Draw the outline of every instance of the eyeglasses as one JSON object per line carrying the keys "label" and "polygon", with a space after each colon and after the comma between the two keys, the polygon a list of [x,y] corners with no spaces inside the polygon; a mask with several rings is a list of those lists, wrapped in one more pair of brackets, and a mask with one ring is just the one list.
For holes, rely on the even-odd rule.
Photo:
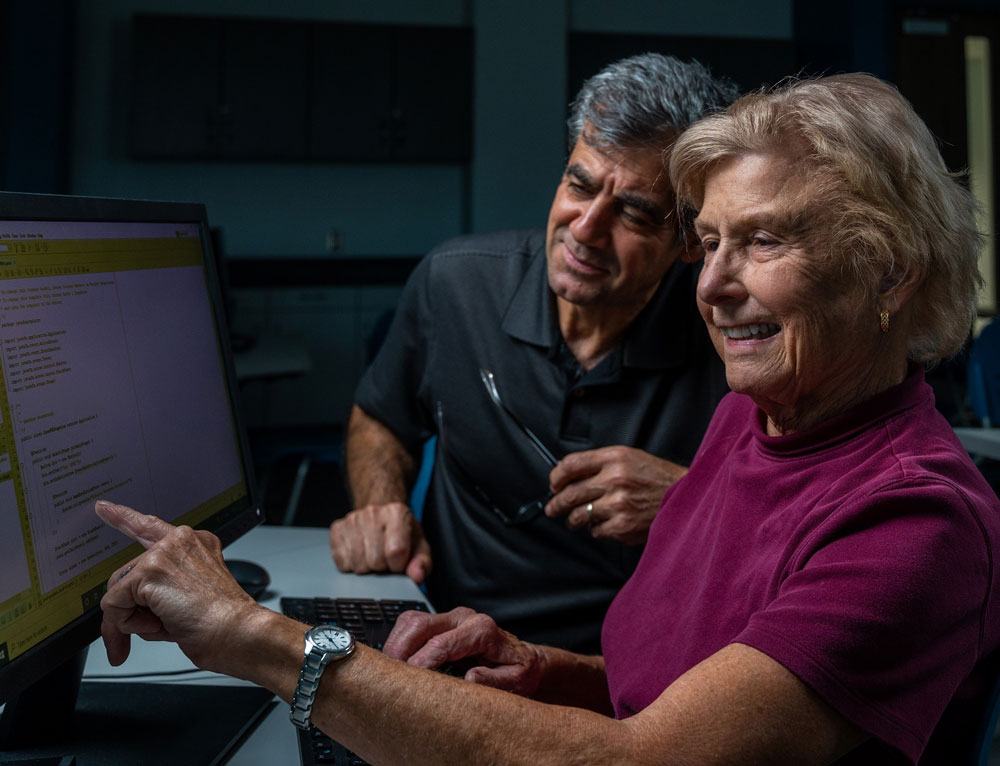
{"label": "eyeglasses", "polygon": [[[552,497],[552,493],[548,492],[543,498],[532,500],[521,505],[512,513],[501,509],[481,486],[472,477],[470,473],[464,466],[456,453],[450,449],[445,427],[442,402],[438,401],[435,407],[435,417],[438,428],[438,445],[441,453],[467,486],[471,486],[482,501],[506,526],[517,526],[526,524],[543,513],[545,506]],[[555,465],[555,459],[539,440],[536,449],[540,446],[548,456],[545,461],[550,465]],[[519,422],[513,414],[503,408],[515,421]],[[531,443],[536,444],[534,438]]]}
{"label": "eyeglasses", "polygon": [[553,455],[541,441],[502,401],[496,383],[496,379],[493,373],[487,369],[481,368],[479,374],[492,402],[506,414],[512,421],[528,438],[536,450],[550,467],[554,467],[558,462]]}

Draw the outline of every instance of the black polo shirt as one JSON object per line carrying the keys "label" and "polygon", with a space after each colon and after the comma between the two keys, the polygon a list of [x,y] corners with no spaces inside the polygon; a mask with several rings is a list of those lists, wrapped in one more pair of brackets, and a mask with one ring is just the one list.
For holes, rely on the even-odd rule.
{"label": "black polo shirt", "polygon": [[357,388],[356,402],[363,410],[387,426],[414,455],[428,437],[438,434],[436,457],[422,521],[434,558],[427,592],[439,611],[463,604],[493,616],[501,626],[526,640],[592,652],[599,651],[600,625],[609,602],[634,569],[641,549],[615,542],[593,540],[587,531],[568,531],[563,520],[541,517],[514,527],[505,522],[521,505],[547,497],[549,468],[514,422],[492,403],[480,378],[480,369],[493,371],[502,399],[558,458],[573,452],[622,443],[686,465],[691,461],[717,402],[727,389],[722,367],[693,301],[697,268],[678,262],[629,328],[621,344],[594,369],[584,372],[563,342],[557,320],[555,298],[548,286],[542,229],[462,237],[443,244],[422,260],[409,280],[384,345]]}

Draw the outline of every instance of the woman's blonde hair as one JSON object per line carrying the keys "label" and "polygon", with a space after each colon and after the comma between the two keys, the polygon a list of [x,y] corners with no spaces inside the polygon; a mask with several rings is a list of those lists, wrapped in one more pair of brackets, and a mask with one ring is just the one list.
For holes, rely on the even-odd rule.
{"label": "woman's blonde hair", "polygon": [[883,287],[915,273],[922,279],[913,299],[913,324],[908,356],[924,364],[956,354],[965,343],[976,314],[976,293],[981,280],[977,264],[982,238],[976,227],[976,203],[956,175],[948,172],[930,130],[893,86],[866,74],[849,74],[809,80],[796,80],[742,97],[724,111],[697,122],[677,140],[670,157],[670,173],[681,207],[698,209],[702,203],[706,178],[719,162],[747,154],[773,152],[798,143],[805,147],[802,168],[814,180],[809,209],[822,212],[819,236],[824,239],[829,253],[875,297]]}

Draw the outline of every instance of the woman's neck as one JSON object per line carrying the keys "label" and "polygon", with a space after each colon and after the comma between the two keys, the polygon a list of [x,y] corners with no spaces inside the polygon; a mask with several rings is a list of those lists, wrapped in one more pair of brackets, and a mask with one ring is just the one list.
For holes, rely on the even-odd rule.
{"label": "woman's neck", "polygon": [[[833,388],[838,393],[801,397],[792,405],[784,405],[778,402],[754,399],[767,418],[766,433],[772,436],[786,435],[809,428],[843,413],[904,381],[908,373],[908,360],[903,356],[862,378],[851,381],[842,381],[843,385]],[[853,381],[853,386],[847,385]]]}

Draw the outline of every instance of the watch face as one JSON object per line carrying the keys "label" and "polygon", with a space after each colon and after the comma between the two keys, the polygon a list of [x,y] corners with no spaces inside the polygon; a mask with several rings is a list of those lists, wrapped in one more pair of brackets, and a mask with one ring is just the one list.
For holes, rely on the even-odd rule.
{"label": "watch face", "polygon": [[342,651],[348,648],[352,642],[352,636],[348,631],[336,627],[328,626],[321,629],[317,629],[311,632],[311,638],[314,645],[323,651],[330,652],[337,652]]}

